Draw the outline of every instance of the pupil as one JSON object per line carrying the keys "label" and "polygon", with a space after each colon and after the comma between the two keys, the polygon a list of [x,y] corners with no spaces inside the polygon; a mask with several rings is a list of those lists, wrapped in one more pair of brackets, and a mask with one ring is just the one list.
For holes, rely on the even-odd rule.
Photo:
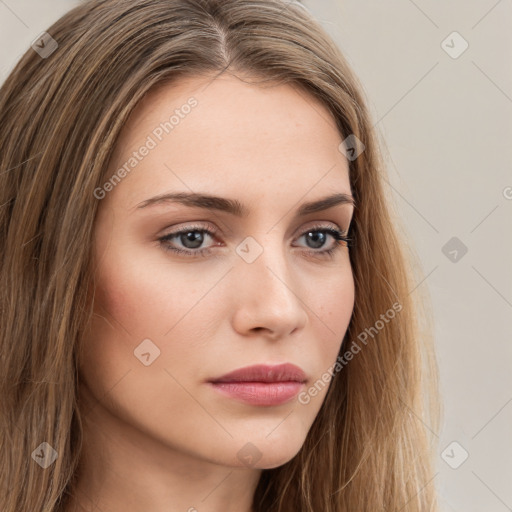
{"label": "pupil", "polygon": [[322,246],[325,242],[324,238],[326,237],[325,233],[321,232],[309,232],[308,235],[309,236],[313,239],[313,244],[317,244],[314,248],[318,248]]}
{"label": "pupil", "polygon": [[[203,236],[197,231],[190,231],[192,232],[188,232],[181,235],[182,239],[181,241],[182,241],[187,248],[189,248],[193,249],[198,247],[202,244],[203,240],[202,241]],[[187,243],[184,243],[184,239],[187,242],[192,242],[192,246],[187,245]],[[195,233],[196,235],[193,234]]]}

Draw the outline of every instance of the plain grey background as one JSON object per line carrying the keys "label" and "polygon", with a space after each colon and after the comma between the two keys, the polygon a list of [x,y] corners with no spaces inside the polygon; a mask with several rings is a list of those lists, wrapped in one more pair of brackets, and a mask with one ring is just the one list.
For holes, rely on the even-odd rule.
{"label": "plain grey background", "polygon": [[[444,406],[442,431],[431,433],[439,445],[436,472],[432,482],[439,490],[443,512],[504,512],[512,509],[512,275],[512,160],[511,156],[512,126],[512,6],[510,0],[441,1],[411,0],[368,1],[344,0],[307,0],[303,2],[334,38],[362,82],[380,138],[385,141],[389,178],[386,187],[421,262],[424,277],[411,293],[429,293],[433,306],[437,352]],[[67,0],[0,0],[0,82],[4,81],[12,67],[40,33],[78,2]]]}

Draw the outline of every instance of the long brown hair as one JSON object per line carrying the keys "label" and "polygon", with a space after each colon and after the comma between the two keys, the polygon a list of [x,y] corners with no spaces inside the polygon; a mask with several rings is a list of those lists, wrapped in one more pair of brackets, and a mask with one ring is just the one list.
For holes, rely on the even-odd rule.
{"label": "long brown hair", "polygon": [[[436,510],[429,427],[437,429],[435,370],[429,319],[422,325],[420,313],[429,310],[426,297],[413,287],[422,280],[416,256],[398,230],[399,221],[384,189],[385,167],[360,85],[336,45],[302,6],[279,0],[92,0],[83,2],[52,25],[37,47],[28,49],[0,89],[0,351],[0,454],[1,508],[4,512],[61,511],[74,484],[82,447],[82,421],[77,399],[80,338],[93,313],[90,295],[94,271],[90,251],[98,203],[94,191],[105,182],[108,163],[119,134],[131,111],[151,88],[185,75],[220,74],[228,69],[260,80],[293,84],[322,101],[334,117],[342,137],[356,136],[365,150],[349,163],[351,186],[356,204],[350,232],[356,243],[350,250],[356,293],[354,312],[340,352],[341,358],[357,344],[361,350],[336,369],[327,396],[298,454],[283,466],[263,471],[254,498],[255,512],[332,512],[398,510],[415,512]],[[44,470],[35,460],[45,441],[56,453],[56,459]],[[46,444],[43,453],[53,453]]]}

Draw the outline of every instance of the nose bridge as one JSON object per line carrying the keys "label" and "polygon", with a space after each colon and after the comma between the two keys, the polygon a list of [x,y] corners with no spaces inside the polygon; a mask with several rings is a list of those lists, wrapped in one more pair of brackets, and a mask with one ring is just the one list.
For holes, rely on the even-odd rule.
{"label": "nose bridge", "polygon": [[240,259],[236,265],[235,279],[238,298],[235,303],[238,314],[237,318],[250,319],[252,327],[260,327],[267,328],[273,331],[282,330],[290,332],[304,323],[306,316],[304,305],[299,297],[293,271],[290,267],[286,248],[283,244],[282,236],[274,232],[245,238],[237,248],[237,252]]}
{"label": "nose bridge", "polygon": [[247,275],[247,278],[253,280],[253,284],[259,285],[259,288],[271,288],[274,290],[266,290],[274,292],[283,287],[287,288],[287,294],[292,292],[284,285],[292,282],[293,276],[290,270],[286,249],[283,245],[281,238],[277,236],[277,231],[267,233],[259,234],[254,237],[249,235],[237,248],[237,253],[243,261],[239,262],[240,266]]}

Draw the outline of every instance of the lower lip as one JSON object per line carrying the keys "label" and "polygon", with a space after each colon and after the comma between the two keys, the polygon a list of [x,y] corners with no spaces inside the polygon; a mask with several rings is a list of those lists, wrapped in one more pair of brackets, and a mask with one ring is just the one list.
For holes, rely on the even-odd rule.
{"label": "lower lip", "polygon": [[216,390],[225,395],[252,405],[270,406],[275,405],[279,405],[287,402],[297,395],[303,386],[303,383],[292,381],[267,383],[261,382],[242,382],[224,382],[210,383]]}

